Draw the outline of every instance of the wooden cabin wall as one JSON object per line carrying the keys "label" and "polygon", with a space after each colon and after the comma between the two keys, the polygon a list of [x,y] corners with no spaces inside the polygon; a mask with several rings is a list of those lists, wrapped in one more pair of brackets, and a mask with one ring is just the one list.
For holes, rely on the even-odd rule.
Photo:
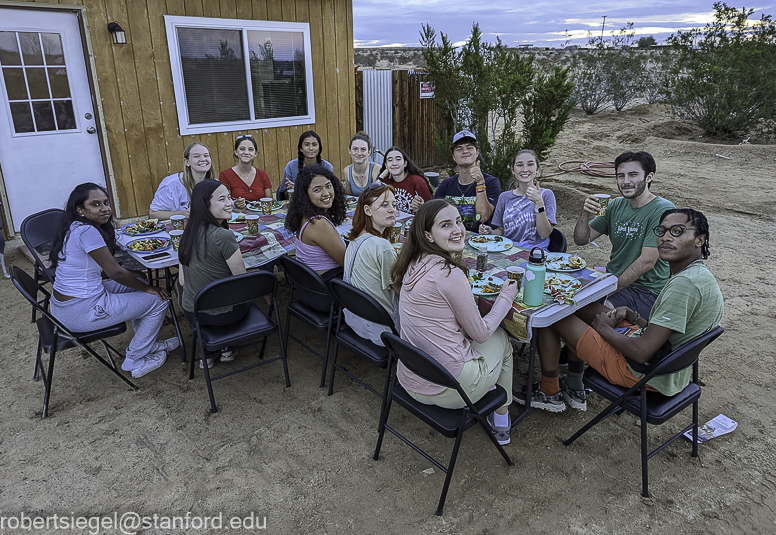
{"label": "wooden cabin wall", "polygon": [[[254,165],[268,172],[274,190],[279,184],[285,164],[297,155],[298,135],[307,130],[315,130],[322,139],[323,148],[322,157],[333,164],[337,176],[350,161],[347,153],[348,143],[355,130],[353,19],[352,0],[59,0],[60,4],[85,5],[94,55],[120,214],[123,219],[146,214],[157,187],[164,177],[181,169],[183,148],[193,141],[201,141],[211,150],[214,175],[234,164],[233,145],[236,135],[248,133],[253,135],[259,147],[259,154]],[[311,49],[316,124],[276,128],[181,136],[179,131],[164,19],[166,15],[245,19],[310,23]],[[110,21],[117,21],[127,33],[127,45],[113,45],[106,26]]]}

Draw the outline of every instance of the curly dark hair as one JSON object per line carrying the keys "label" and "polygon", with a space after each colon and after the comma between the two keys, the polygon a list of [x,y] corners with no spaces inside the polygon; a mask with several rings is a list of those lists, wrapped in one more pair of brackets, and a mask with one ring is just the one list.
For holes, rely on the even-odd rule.
{"label": "curly dark hair", "polygon": [[430,242],[426,234],[431,232],[437,214],[447,206],[456,206],[451,202],[445,199],[433,199],[424,203],[415,214],[409,234],[401,249],[397,259],[391,269],[391,277],[395,285],[401,286],[404,276],[412,263],[425,255],[433,254],[442,257],[445,262],[444,266],[450,271],[454,268],[459,268],[468,276],[469,271],[466,266],[452,257],[451,253],[443,249],[436,243]]}
{"label": "curly dark hair", "polygon": [[[290,203],[285,221],[285,227],[295,234],[300,230],[304,219],[310,219],[316,216],[325,215],[336,227],[346,220],[346,211],[345,192],[341,182],[334,173],[321,165],[314,165],[302,168],[296,179],[295,184],[295,192]],[[312,179],[317,176],[322,176],[331,182],[334,192],[333,206],[326,211],[314,205],[310,199],[308,192]]]}
{"label": "curly dark hair", "polygon": [[661,215],[660,222],[662,223],[665,218],[673,214],[682,214],[686,216],[689,223],[695,227],[695,236],[706,236],[701,248],[702,259],[706,259],[710,256],[709,239],[709,230],[708,221],[705,215],[699,211],[689,208],[675,208],[667,210]]}
{"label": "curly dark hair", "polygon": [[59,262],[65,260],[62,251],[69,235],[72,223],[77,222],[95,227],[99,231],[112,255],[116,252],[117,248],[114,222],[112,213],[106,224],[100,225],[78,214],[78,209],[83,208],[92,190],[99,190],[109,197],[107,190],[103,186],[93,183],[84,183],[75,187],[69,196],[64,210],[65,212],[60,226],[57,230],[53,240],[49,255],[52,269],[56,268]]}

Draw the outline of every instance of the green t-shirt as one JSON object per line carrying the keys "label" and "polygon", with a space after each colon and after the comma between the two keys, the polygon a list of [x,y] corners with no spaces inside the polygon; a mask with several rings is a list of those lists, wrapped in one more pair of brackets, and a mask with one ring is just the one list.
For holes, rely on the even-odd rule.
{"label": "green t-shirt", "polygon": [[[629,200],[622,197],[613,198],[609,203],[605,215],[595,217],[589,224],[593,230],[609,236],[613,249],[606,269],[618,277],[637,259],[641,256],[643,247],[657,247],[657,238],[652,230],[659,225],[661,216],[666,210],[675,208],[673,203],[658,196],[644,206],[636,209],[632,208]],[[657,294],[661,291],[669,276],[670,271],[668,265],[665,261],[658,259],[654,266],[634,282]]]}
{"label": "green t-shirt", "polygon": [[[193,312],[195,298],[198,292],[208,284],[214,281],[229,277],[233,274],[226,262],[239,248],[234,235],[232,231],[224,228],[210,225],[206,231],[205,240],[207,247],[204,255],[199,251],[190,259],[189,264],[183,266],[184,285],[182,302],[184,310]],[[230,311],[232,307],[209,310],[208,314],[217,314]]]}
{"label": "green t-shirt", "polygon": [[[649,321],[649,325],[657,325],[673,330],[668,340],[673,350],[710,329],[720,325],[724,310],[723,298],[716,279],[704,264],[699,263],[691,266],[670,278],[656,300],[651,310]],[[690,380],[693,368],[689,367],[676,373],[651,379],[648,384],[665,395],[672,396],[684,389]],[[639,378],[644,375],[631,370]]]}

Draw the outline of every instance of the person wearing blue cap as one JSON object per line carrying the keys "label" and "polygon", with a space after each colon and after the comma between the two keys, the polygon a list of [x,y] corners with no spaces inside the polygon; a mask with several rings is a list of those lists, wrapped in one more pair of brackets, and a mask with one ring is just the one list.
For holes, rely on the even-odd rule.
{"label": "person wearing blue cap", "polygon": [[457,174],[444,180],[436,191],[434,197],[448,200],[455,204],[458,209],[465,227],[470,231],[477,232],[481,223],[488,224],[494,212],[501,190],[499,180],[495,177],[481,171],[480,166],[478,143],[474,134],[467,130],[462,130],[454,135],[451,147],[452,155],[457,167]]}

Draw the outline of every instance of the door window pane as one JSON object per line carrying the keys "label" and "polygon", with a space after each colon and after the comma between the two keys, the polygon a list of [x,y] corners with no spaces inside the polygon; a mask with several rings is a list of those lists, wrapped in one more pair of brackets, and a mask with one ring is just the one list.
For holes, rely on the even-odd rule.
{"label": "door window pane", "polygon": [[54,101],[54,109],[56,117],[58,130],[76,129],[76,124],[72,101],[68,100],[62,100],[60,101]]}
{"label": "door window pane", "polygon": [[43,58],[40,43],[39,33],[23,32],[18,33],[24,65],[43,65]]}
{"label": "door window pane", "polygon": [[68,98],[71,96],[66,69],[62,67],[48,69],[49,79],[53,99],[54,98]]}
{"label": "door window pane", "polygon": [[250,114],[241,34],[239,30],[208,29],[196,28],[178,28],[178,35],[186,98],[190,123],[194,124],[246,120],[250,120]]}
{"label": "door window pane", "polygon": [[45,68],[27,68],[25,69],[27,76],[27,80],[31,99],[47,99],[51,98],[48,85]]}
{"label": "door window pane", "polygon": [[61,39],[60,34],[50,33],[42,33],[41,36],[46,64],[49,65],[64,65],[65,63]]}
{"label": "door window pane", "polygon": [[21,65],[21,61],[16,38],[16,32],[1,31],[0,34],[0,62],[3,66],[16,65]]}
{"label": "door window pane", "polygon": [[33,102],[32,105],[37,131],[49,131],[56,130],[56,126],[51,102],[49,100],[44,102]]}
{"label": "door window pane", "polygon": [[24,72],[22,68],[3,68],[3,72],[8,100],[24,100],[28,99],[28,95],[24,76]]}
{"label": "door window pane", "polygon": [[254,108],[256,119],[266,119],[307,115],[307,93],[304,41],[303,32],[248,31],[248,43],[250,54],[251,75],[254,99]]}
{"label": "door window pane", "polygon": [[34,127],[29,102],[22,102],[20,103],[10,103],[10,107],[14,125],[15,133],[23,133],[34,132]]}

